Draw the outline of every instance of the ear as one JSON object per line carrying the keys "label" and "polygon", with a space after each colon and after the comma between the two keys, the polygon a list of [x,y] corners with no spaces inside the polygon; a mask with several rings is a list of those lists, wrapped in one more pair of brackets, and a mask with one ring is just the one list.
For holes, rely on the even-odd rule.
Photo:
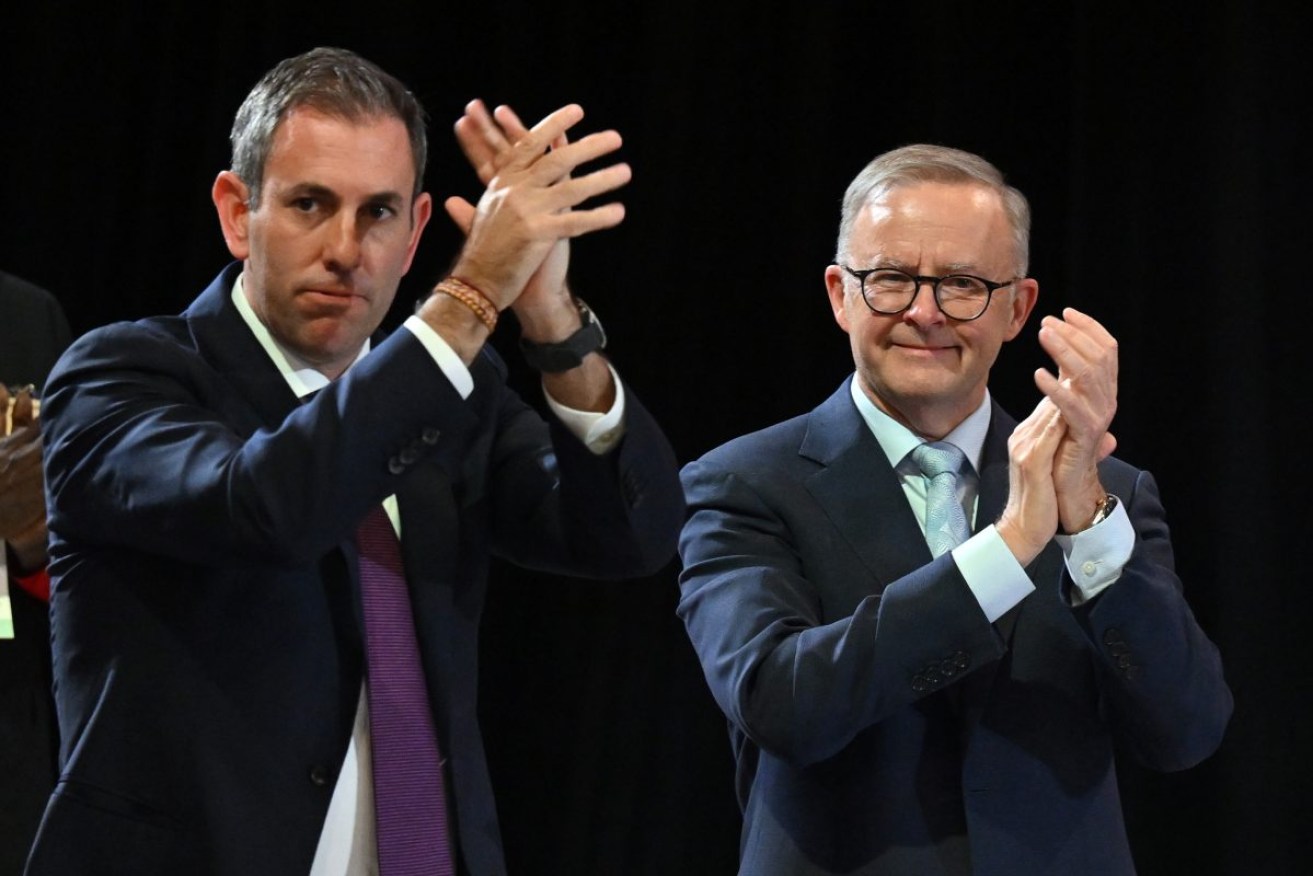
{"label": "ear", "polygon": [[403,274],[409,270],[413,258],[423,231],[432,215],[433,205],[431,194],[423,192],[416,197],[411,210],[411,229],[406,258],[403,270]]}
{"label": "ear", "polygon": [[233,171],[225,170],[218,175],[212,187],[212,199],[217,211],[223,235],[228,248],[233,257],[239,260],[245,260],[250,253],[248,228],[250,208],[248,204],[249,190],[245,183]]}
{"label": "ear", "polygon": [[825,281],[833,315],[836,322],[844,332],[851,332],[846,309],[845,272],[837,265],[832,264],[827,267],[825,273]]}
{"label": "ear", "polygon": [[1025,324],[1037,301],[1039,288],[1036,280],[1029,278],[1024,278],[1014,284],[1010,305],[1009,324],[1004,340],[1011,340],[1015,338]]}

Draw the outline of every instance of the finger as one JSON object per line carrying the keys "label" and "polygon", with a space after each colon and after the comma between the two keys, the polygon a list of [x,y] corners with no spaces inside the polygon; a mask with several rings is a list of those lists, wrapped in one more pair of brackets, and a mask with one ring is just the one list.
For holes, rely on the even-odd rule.
{"label": "finger", "polygon": [[474,99],[466,107],[465,114],[455,123],[455,131],[459,145],[485,185],[495,174],[500,164],[499,158],[510,150],[510,143],[503,132],[488,112],[482,101]]}
{"label": "finger", "polygon": [[36,407],[32,393],[33,389],[30,385],[21,389],[15,397],[12,413],[12,426],[15,430],[34,423],[36,419]]}
{"label": "finger", "polygon": [[[1071,378],[1059,378],[1045,368],[1035,370],[1034,377],[1037,388],[1050,401],[1066,420],[1076,434],[1086,435],[1095,430],[1102,432],[1106,427],[1102,413],[1115,406],[1115,402],[1110,402],[1100,394],[1093,397],[1087,392],[1078,391]],[[1112,416],[1110,411],[1107,415],[1109,422]]]}
{"label": "finger", "polygon": [[444,209],[455,225],[461,230],[463,234],[468,235],[472,227],[476,212],[476,207],[467,200],[458,196],[454,196],[444,200]]}
{"label": "finger", "polygon": [[576,104],[570,104],[555,111],[547,116],[513,144],[511,157],[505,166],[509,169],[520,169],[527,168],[539,159],[546,152],[547,146],[579,122],[584,117],[583,108]]}
{"label": "finger", "polygon": [[1066,307],[1063,311],[1063,318],[1065,322],[1080,329],[1084,332],[1098,339],[1105,344],[1116,345],[1116,340],[1112,335],[1102,324],[1092,317],[1072,307]]}
{"label": "finger", "polygon": [[1111,432],[1105,432],[1099,444],[1098,448],[1097,459],[1100,461],[1104,460],[1114,452],[1117,446],[1117,440]]}
{"label": "finger", "polygon": [[617,189],[627,184],[632,179],[632,171],[629,165],[622,163],[604,168],[577,178],[573,178],[563,181],[547,190],[544,195],[543,205],[553,212],[568,210],[595,196]]}
{"label": "finger", "polygon": [[1073,316],[1069,321],[1049,316],[1042,321],[1039,338],[1044,349],[1065,370],[1069,370],[1077,377],[1090,368],[1101,368],[1115,379],[1117,368],[1117,341],[1096,321],[1068,307],[1063,314]]}
{"label": "finger", "polygon": [[1059,365],[1060,371],[1081,374],[1100,359],[1105,349],[1092,338],[1087,336],[1078,329],[1053,316],[1046,316],[1042,321],[1038,336],[1042,347],[1049,356]]}
{"label": "finger", "polygon": [[577,141],[555,148],[534,163],[530,172],[534,182],[543,186],[550,186],[569,176],[572,171],[582,165],[614,152],[619,149],[623,142],[618,132],[612,130],[590,134]]}
{"label": "finger", "polygon": [[614,202],[585,210],[573,210],[553,217],[551,226],[554,233],[558,238],[572,238],[595,231],[616,226],[622,222],[625,217],[625,209],[622,203]]}
{"label": "finger", "polygon": [[511,107],[504,105],[499,105],[494,111],[493,115],[495,120],[505,132],[511,141],[517,141],[531,133]]}

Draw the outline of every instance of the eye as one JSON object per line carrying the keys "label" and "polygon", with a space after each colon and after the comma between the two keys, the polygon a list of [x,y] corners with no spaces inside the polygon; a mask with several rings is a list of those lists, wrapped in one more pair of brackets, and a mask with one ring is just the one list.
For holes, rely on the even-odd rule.
{"label": "eye", "polygon": [[984,291],[984,286],[977,278],[966,275],[952,275],[943,278],[941,282],[941,289],[958,293],[975,293]]}
{"label": "eye", "polygon": [[317,200],[312,197],[306,196],[298,197],[291,201],[292,208],[300,212],[309,213],[316,209],[318,205]]}
{"label": "eye", "polygon": [[376,221],[380,221],[394,217],[396,214],[396,210],[390,206],[379,204],[375,204],[366,208],[367,215],[372,219]]}

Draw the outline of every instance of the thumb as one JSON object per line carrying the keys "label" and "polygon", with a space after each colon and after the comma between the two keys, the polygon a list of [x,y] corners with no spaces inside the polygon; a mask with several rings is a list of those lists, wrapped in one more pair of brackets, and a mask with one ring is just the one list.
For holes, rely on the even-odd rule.
{"label": "thumb", "polygon": [[464,234],[468,235],[472,226],[476,211],[475,207],[467,200],[456,195],[447,199],[444,203],[444,208],[451,219]]}

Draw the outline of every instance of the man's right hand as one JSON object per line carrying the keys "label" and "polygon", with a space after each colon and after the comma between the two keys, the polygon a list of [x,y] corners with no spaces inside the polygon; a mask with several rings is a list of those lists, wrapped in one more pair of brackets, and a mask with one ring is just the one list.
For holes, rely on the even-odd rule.
{"label": "man's right hand", "polygon": [[494,170],[477,205],[460,198],[449,198],[445,206],[452,218],[467,231],[467,241],[452,273],[477,288],[501,310],[513,304],[558,242],[619,224],[625,216],[623,205],[614,202],[583,210],[573,209],[586,200],[626,185],[632,173],[623,161],[577,177],[570,176],[578,167],[616,151],[622,143],[616,131],[595,132],[569,144],[565,133],[583,118],[583,109],[574,103],[552,113],[517,139],[505,141],[503,149],[489,148],[486,162],[470,157],[481,177]]}
{"label": "man's right hand", "polygon": [[1008,501],[996,525],[996,529],[1020,564],[1025,567],[1039,554],[1058,530],[1058,505],[1053,473],[1055,455],[1068,429],[1057,406],[1047,397],[1042,399],[1030,416],[1016,427],[1008,441],[1009,463],[1009,494]]}

